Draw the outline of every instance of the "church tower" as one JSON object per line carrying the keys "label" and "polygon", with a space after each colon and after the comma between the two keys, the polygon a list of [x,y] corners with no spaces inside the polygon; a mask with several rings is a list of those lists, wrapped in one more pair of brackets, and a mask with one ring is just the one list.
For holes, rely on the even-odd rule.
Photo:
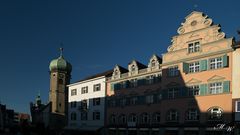
{"label": "church tower", "polygon": [[67,114],[68,100],[68,94],[67,87],[66,87],[70,82],[71,76],[71,72],[72,68],[71,64],[66,61],[63,56],[63,48],[60,48],[60,55],[58,58],[51,61],[49,66],[50,72],[50,85],[49,98],[49,102],[51,102],[51,112],[63,115]]}

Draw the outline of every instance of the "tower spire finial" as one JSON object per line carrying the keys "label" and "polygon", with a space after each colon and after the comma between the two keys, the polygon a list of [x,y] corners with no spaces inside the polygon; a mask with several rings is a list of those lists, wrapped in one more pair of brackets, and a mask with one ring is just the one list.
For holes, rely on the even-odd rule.
{"label": "tower spire finial", "polygon": [[60,53],[60,57],[63,57],[63,43],[61,41],[60,45],[60,49],[59,47]]}

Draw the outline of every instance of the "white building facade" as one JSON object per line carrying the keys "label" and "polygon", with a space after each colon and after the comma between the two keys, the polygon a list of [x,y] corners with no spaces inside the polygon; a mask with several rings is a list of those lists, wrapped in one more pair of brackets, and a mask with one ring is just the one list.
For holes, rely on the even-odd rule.
{"label": "white building facade", "polygon": [[106,78],[108,74],[110,75],[113,73],[109,71],[102,73],[91,77],[73,84],[68,85],[69,89],[68,96],[68,127],[72,129],[80,130],[85,131],[96,131],[104,127],[105,115],[105,108],[106,86]]}

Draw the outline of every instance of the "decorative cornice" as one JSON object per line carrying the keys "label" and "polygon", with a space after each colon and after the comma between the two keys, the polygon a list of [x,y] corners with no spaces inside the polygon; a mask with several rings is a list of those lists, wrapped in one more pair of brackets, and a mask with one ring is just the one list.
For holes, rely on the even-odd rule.
{"label": "decorative cornice", "polygon": [[209,82],[222,81],[226,78],[221,76],[215,75],[213,76],[207,80]]}
{"label": "decorative cornice", "polygon": [[161,64],[163,65],[161,66],[165,66],[175,64],[184,62],[198,59],[203,58],[209,56],[210,56],[226,53],[234,51],[233,50],[233,48],[227,48],[229,49],[224,49],[217,52],[213,52],[207,53],[200,55],[188,58],[185,58],[169,62]]}

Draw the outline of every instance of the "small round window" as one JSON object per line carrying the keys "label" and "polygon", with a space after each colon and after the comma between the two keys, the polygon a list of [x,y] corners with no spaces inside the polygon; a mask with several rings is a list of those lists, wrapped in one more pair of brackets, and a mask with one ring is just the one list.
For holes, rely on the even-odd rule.
{"label": "small round window", "polygon": [[195,26],[197,23],[197,21],[195,20],[191,22],[191,26]]}

